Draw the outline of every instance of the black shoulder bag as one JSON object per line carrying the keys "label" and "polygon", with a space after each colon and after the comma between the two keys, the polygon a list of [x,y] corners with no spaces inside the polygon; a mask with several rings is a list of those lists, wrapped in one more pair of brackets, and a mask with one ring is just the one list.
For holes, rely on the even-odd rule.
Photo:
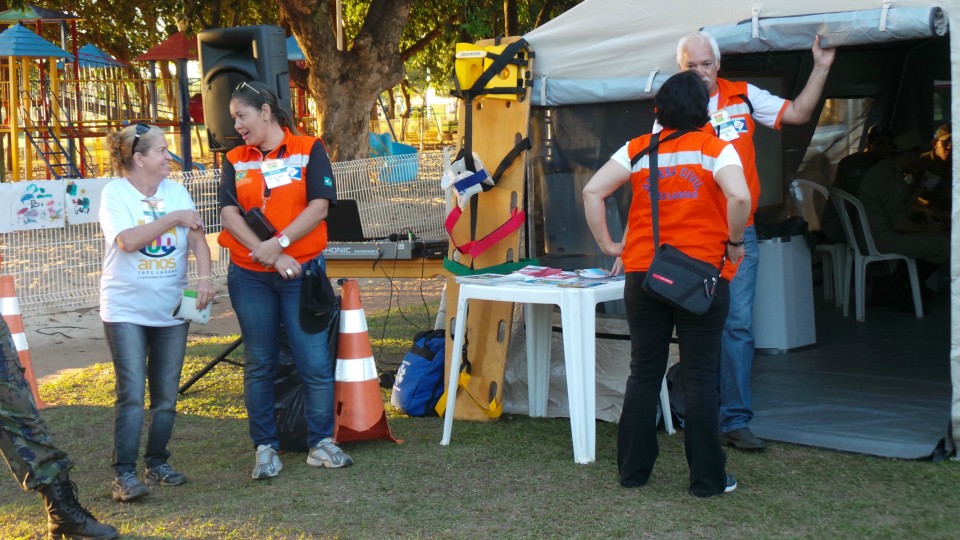
{"label": "black shoulder bag", "polygon": [[228,190],[223,190],[228,196],[237,206],[245,222],[258,237],[263,242],[277,235],[277,230],[265,215],[259,207],[253,207],[246,212],[232,192]]}
{"label": "black shoulder bag", "polygon": [[[659,133],[654,135],[648,148],[632,159],[632,164],[636,163],[645,153],[649,151],[650,191],[652,214],[653,238],[655,253],[642,285],[643,289],[649,294],[677,307],[698,315],[708,311],[716,294],[716,287],[721,273],[711,264],[691,257],[671,245],[659,243],[658,176],[657,148],[659,143]],[[678,137],[688,132],[678,131],[664,138],[664,141]],[[725,254],[720,265],[721,270],[726,259]]]}

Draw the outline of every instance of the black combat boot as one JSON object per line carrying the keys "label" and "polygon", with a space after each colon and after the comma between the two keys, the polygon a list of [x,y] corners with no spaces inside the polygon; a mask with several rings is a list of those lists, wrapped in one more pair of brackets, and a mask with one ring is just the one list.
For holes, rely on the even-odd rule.
{"label": "black combat boot", "polygon": [[119,537],[117,529],[112,526],[98,522],[91,513],[81,506],[76,497],[76,487],[64,471],[50,484],[45,485],[38,490],[43,499],[48,516],[48,528],[51,538],[58,539],[64,538],[74,540],[110,540]]}

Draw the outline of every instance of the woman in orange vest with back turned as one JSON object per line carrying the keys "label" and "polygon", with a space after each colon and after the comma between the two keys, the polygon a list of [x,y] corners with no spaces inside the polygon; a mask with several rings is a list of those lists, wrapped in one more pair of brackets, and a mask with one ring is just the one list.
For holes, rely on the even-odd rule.
{"label": "woman in orange vest with back turned", "polygon": [[[626,277],[624,297],[631,338],[631,363],[618,430],[618,468],[620,485],[630,488],[646,485],[658,455],[656,409],[674,327],[679,338],[681,375],[685,392],[685,449],[690,472],[689,492],[701,498],[735,490],[737,481],[725,471],[726,458],[718,439],[718,405],[717,374],[721,332],[727,315],[729,279],[735,274],[735,264],[723,265],[716,296],[708,311],[700,316],[672,306],[646,293],[641,285],[655,253],[650,195],[649,154],[631,166],[631,160],[649,146],[653,135],[645,135],[628,142],[589,180],[583,191],[586,220],[601,250],[607,255],[621,256]],[[658,160],[659,242],[674,246],[690,256],[720,268],[723,258],[734,264],[743,256],[742,236],[750,208],[750,195],[738,155],[731,145],[699,129],[707,122],[707,89],[692,71],[674,75],[664,83],[654,99],[655,114],[663,130],[659,133]],[[629,181],[633,191],[625,237],[622,242],[613,242],[607,226],[605,199]],[[691,131],[666,141],[680,129]]]}
{"label": "woman in orange vest with back turned", "polygon": [[[338,468],[352,464],[352,459],[338,447],[332,437],[334,426],[334,381],[326,328],[304,328],[299,316],[303,266],[316,264],[325,269],[322,253],[327,243],[326,218],[330,204],[336,204],[336,191],[330,161],[320,139],[296,134],[291,113],[279,107],[276,95],[262,82],[241,82],[234,91],[229,105],[235,128],[246,144],[226,153],[220,184],[221,221],[224,230],[219,237],[219,244],[229,249],[228,290],[239,322],[245,347],[244,390],[250,434],[257,456],[252,476],[255,480],[277,476],[282,468],[278,455],[279,441],[274,414],[274,379],[279,360],[281,323],[285,327],[294,363],[306,391],[305,412],[310,450],[306,463],[317,467]],[[258,208],[277,232],[261,236],[247,224],[243,215]]]}

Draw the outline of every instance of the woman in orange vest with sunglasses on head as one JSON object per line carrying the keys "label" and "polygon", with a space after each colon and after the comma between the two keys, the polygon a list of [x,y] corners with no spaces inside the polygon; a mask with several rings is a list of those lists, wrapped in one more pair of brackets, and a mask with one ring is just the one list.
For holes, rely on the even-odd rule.
{"label": "woman in orange vest with sunglasses on head", "polygon": [[[643,156],[634,166],[631,159],[650,146],[653,135],[644,135],[626,143],[590,180],[583,191],[586,220],[601,250],[607,255],[621,256],[626,277],[624,297],[631,338],[631,363],[618,430],[618,465],[620,485],[630,488],[646,485],[658,455],[656,409],[674,327],[678,335],[685,395],[685,449],[690,472],[689,492],[702,498],[735,490],[737,481],[725,471],[726,458],[718,440],[718,405],[717,374],[721,332],[727,315],[729,280],[736,271],[733,264],[723,265],[714,300],[706,313],[698,315],[670,305],[646,292],[641,285],[655,253],[650,184],[650,155]],[[743,256],[742,235],[750,208],[750,195],[739,158],[731,145],[699,129],[707,122],[707,91],[694,72],[676,74],[666,81],[654,99],[656,118],[665,129],[659,134],[658,171],[659,243],[672,245],[692,257],[720,268],[722,259],[735,264]],[[616,243],[608,231],[605,199],[630,181],[633,193],[624,240]],[[691,130],[677,136],[679,130]]]}
{"label": "woman in orange vest with sunglasses on head", "polygon": [[[277,476],[282,468],[278,455],[279,441],[274,413],[274,378],[279,361],[281,321],[285,329],[294,363],[306,389],[305,412],[310,450],[306,463],[318,467],[337,468],[351,465],[353,460],[334,443],[334,378],[326,328],[304,328],[300,321],[300,300],[304,266],[316,264],[325,269],[322,253],[327,244],[327,217],[329,206],[336,203],[336,190],[330,161],[321,139],[297,134],[290,113],[279,106],[276,94],[261,82],[243,82],[235,88],[229,106],[234,126],[246,144],[227,152],[221,176],[220,201],[223,229],[218,242],[230,251],[228,285],[231,301],[239,322],[245,349],[244,388],[250,435],[257,454],[252,478],[261,479]],[[269,225],[249,225],[244,216],[258,210]]]}

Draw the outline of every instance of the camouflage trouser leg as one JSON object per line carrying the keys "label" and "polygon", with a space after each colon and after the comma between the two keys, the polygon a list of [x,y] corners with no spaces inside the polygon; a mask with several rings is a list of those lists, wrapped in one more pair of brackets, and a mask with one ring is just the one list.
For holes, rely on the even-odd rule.
{"label": "camouflage trouser leg", "polygon": [[0,317],[0,451],[18,482],[26,490],[35,490],[42,484],[49,484],[60,472],[71,468],[71,462],[65,453],[54,446],[46,426],[40,417],[30,390],[7,324]]}

